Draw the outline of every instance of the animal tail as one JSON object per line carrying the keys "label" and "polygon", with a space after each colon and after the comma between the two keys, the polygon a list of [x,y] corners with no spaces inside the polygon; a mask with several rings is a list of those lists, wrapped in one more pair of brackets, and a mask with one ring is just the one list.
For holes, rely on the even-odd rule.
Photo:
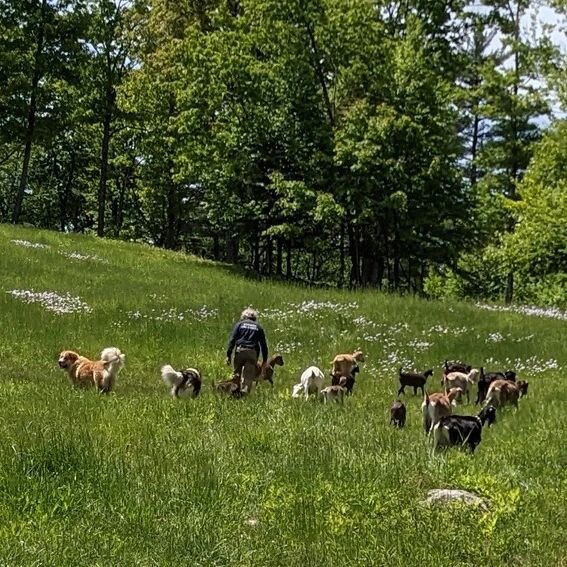
{"label": "animal tail", "polygon": [[161,375],[163,380],[168,386],[172,388],[179,385],[183,377],[181,373],[177,371],[170,365],[164,365],[161,369]]}
{"label": "animal tail", "polygon": [[102,361],[106,364],[115,365],[122,367],[125,363],[125,356],[118,348],[114,347],[106,347],[101,353],[100,357]]}

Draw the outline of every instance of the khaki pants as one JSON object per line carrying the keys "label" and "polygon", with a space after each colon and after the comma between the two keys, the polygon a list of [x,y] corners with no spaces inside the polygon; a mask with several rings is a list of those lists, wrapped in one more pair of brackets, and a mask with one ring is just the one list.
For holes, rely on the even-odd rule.
{"label": "khaki pants", "polygon": [[255,349],[243,349],[239,350],[237,349],[235,353],[233,362],[235,375],[241,376],[241,386],[246,387],[250,390],[255,379],[256,375],[256,364],[258,356]]}

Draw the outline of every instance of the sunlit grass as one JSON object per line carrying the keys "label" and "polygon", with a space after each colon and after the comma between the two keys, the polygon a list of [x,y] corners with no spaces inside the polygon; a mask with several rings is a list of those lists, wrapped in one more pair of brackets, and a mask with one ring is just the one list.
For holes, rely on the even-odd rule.
{"label": "sunlit grass", "polygon": [[[145,246],[1,226],[0,231],[0,408],[0,565],[449,565],[563,565],[567,532],[567,452],[565,443],[567,388],[562,378],[567,352],[564,321],[482,310],[465,303],[442,303],[363,292],[319,291],[245,279],[225,267]],[[421,426],[418,396],[405,395],[409,421],[402,432],[388,427],[388,409],[397,392],[397,367],[435,368],[429,391],[439,389],[440,365],[446,357],[463,359],[493,370],[512,362],[530,382],[530,393],[517,412],[504,410],[494,428],[487,430],[474,458],[455,450],[432,460]],[[210,382],[227,377],[224,355],[226,337],[241,309],[251,303],[261,311],[271,347],[282,348],[286,366],[276,369],[275,388],[263,387],[246,400],[226,400],[212,395]],[[314,363],[326,371],[334,354],[359,347],[369,354],[351,397],[340,407],[290,399],[291,388],[304,368]],[[127,356],[127,363],[111,396],[73,389],[56,365],[57,353],[67,347],[94,357],[106,346],[118,346]],[[205,382],[203,396],[193,401],[172,400],[158,374],[163,363],[201,368]],[[421,503],[428,489],[442,487],[470,489],[489,499],[490,511],[429,508]],[[92,310],[61,314],[37,303],[23,303],[11,290],[34,290],[78,298]],[[474,413],[473,406],[459,408],[459,412]],[[19,245],[13,239],[47,247]]]}

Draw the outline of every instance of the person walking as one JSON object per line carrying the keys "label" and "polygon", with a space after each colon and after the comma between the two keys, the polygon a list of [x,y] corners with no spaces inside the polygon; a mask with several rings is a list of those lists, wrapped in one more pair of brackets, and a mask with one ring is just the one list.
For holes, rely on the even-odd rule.
{"label": "person walking", "polygon": [[251,308],[247,308],[242,312],[240,320],[234,327],[229,339],[227,350],[227,364],[231,365],[232,354],[234,349],[233,367],[235,375],[240,376],[241,380],[241,387],[249,391],[256,376],[256,369],[258,358],[261,352],[262,363],[268,360],[268,348],[265,333],[262,327],[257,321],[257,311]]}

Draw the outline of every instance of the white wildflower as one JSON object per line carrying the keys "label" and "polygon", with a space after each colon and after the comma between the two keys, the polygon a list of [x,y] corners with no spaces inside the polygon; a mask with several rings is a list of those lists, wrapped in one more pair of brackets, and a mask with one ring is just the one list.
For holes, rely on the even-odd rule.
{"label": "white wildflower", "polygon": [[418,352],[423,352],[427,350],[434,344],[426,341],[422,341],[415,339],[409,342],[408,341],[408,346],[414,350]]}
{"label": "white wildflower", "polygon": [[164,322],[170,322],[190,320],[199,320],[201,321],[218,316],[218,310],[204,305],[196,309],[191,308],[183,310],[179,310],[176,306],[158,312],[155,308],[151,309],[149,314],[138,310],[126,312],[127,318],[131,320],[138,320],[143,319]]}
{"label": "white wildflower", "polygon": [[490,333],[485,340],[485,342],[495,342],[493,343],[501,342],[505,340],[505,337],[499,332],[493,332],[495,333]]}
{"label": "white wildflower", "polygon": [[92,261],[104,263],[107,263],[107,261],[96,255],[83,254],[76,252],[71,252],[61,251],[60,254],[68,258],[73,260],[84,261]]}
{"label": "white wildflower", "polygon": [[322,318],[324,312],[331,311],[336,314],[348,314],[353,310],[358,308],[358,303],[354,302],[344,304],[330,301],[320,301],[310,300],[299,303],[287,303],[284,308],[270,308],[264,309],[260,312],[260,316],[264,319],[277,319],[281,321],[285,321],[300,315],[304,318],[314,319],[318,319]]}
{"label": "white wildflower", "polygon": [[563,320],[567,320],[567,311],[563,311],[556,307],[549,307],[545,308],[532,306],[510,305],[512,306],[493,305],[480,303],[475,303],[476,307],[486,310],[500,312],[511,312],[525,315]]}
{"label": "white wildflower", "polygon": [[51,246],[44,244],[31,242],[27,240],[12,239],[11,242],[19,246],[31,248],[42,249],[47,249]]}
{"label": "white wildflower", "polygon": [[25,303],[38,303],[47,310],[60,314],[78,313],[81,312],[89,313],[93,310],[78,297],[72,296],[69,292],[62,295],[56,292],[47,291],[41,292],[37,292],[33,290],[27,290],[16,289],[6,292]]}

